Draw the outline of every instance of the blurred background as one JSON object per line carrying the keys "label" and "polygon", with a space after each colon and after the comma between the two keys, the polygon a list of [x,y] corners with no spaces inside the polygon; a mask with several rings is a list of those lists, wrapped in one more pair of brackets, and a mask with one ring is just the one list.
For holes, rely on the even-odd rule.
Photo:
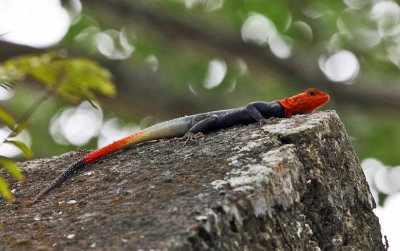
{"label": "blurred background", "polygon": [[[36,54],[42,57],[50,52],[61,58],[86,58],[96,63],[112,76],[107,88],[115,88],[115,96],[112,91],[100,92],[91,103],[82,98],[70,99],[57,95],[48,95],[32,115],[28,126],[16,137],[33,150],[36,158],[53,156],[82,148],[92,149],[100,147],[154,123],[189,114],[238,107],[259,100],[270,101],[293,95],[313,87],[330,94],[332,100],[322,109],[335,109],[345,125],[362,165],[374,196],[379,205],[375,211],[393,250],[400,250],[399,230],[400,220],[400,83],[400,5],[394,1],[364,0],[323,1],[315,0],[285,1],[254,0],[250,1],[199,0],[141,1],[105,0],[101,1],[15,0],[0,0],[0,63],[19,57],[32,57],[27,67],[35,67]],[[0,88],[0,108],[18,118],[49,90],[36,78],[29,75]],[[0,155],[19,160],[24,159],[20,149],[13,144],[3,143],[0,147]],[[5,124],[0,129],[0,136],[4,138],[11,132]],[[78,77],[77,82],[83,84],[87,79]],[[0,74],[11,74],[3,69]],[[16,65],[19,60],[9,63]]]}

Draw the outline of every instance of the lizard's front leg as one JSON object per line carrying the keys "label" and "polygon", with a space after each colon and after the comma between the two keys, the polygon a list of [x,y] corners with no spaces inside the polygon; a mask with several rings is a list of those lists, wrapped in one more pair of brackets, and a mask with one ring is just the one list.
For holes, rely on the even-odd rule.
{"label": "lizard's front leg", "polygon": [[265,124],[267,123],[267,119],[263,116],[256,106],[255,104],[251,103],[249,104],[248,104],[246,108],[249,115],[261,124]]}

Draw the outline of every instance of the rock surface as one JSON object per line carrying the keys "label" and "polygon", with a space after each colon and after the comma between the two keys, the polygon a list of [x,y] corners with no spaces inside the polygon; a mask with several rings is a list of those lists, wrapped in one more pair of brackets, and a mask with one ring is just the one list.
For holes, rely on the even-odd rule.
{"label": "rock surface", "polygon": [[21,167],[27,177],[27,182],[11,184],[19,201],[12,203],[0,199],[0,250],[11,249],[58,249],[157,250],[385,250],[382,240],[379,221],[372,211],[375,205],[362,170],[343,125],[334,110],[296,116],[289,119],[274,119],[264,126],[254,124],[226,129],[207,134],[205,138],[186,144],[176,142],[169,144],[168,140],[153,141],[128,148],[94,163],[45,196],[34,206],[25,206],[21,201],[32,197],[46,184],[51,181],[68,165],[88,153],[83,151],[46,159],[23,162]]}

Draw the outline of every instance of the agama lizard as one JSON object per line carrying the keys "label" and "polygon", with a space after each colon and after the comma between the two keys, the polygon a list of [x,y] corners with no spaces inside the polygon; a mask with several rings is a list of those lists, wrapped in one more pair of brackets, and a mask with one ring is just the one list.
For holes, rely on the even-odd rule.
{"label": "agama lizard", "polygon": [[253,102],[244,107],[233,109],[216,111],[188,116],[182,117],[156,124],[141,131],[117,141],[93,152],[71,165],[52,182],[47,186],[32,200],[25,201],[28,204],[33,204],[42,196],[59,185],[80,169],[97,160],[112,153],[127,147],[144,142],[163,138],[182,137],[179,139],[191,140],[195,138],[198,133],[203,133],[240,124],[248,124],[258,122],[262,124],[267,122],[267,118],[276,117],[282,118],[291,116],[295,114],[304,114],[311,113],[321,107],[329,101],[329,95],[312,88],[304,92],[290,98],[286,98],[282,100],[270,102]]}

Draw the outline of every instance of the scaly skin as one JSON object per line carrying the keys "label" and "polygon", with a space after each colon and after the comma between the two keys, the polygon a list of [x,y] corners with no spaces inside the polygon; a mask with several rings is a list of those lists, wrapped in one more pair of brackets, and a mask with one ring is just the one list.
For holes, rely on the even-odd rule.
{"label": "scaly skin", "polygon": [[289,117],[295,114],[304,114],[313,112],[324,105],[329,101],[329,95],[312,88],[295,96],[281,100],[272,102],[254,102],[245,107],[227,110],[216,111],[212,112],[193,115],[175,119],[160,123],[117,141],[93,152],[87,155],[67,168],[62,174],[46,187],[32,200],[25,201],[26,204],[32,204],[45,194],[59,185],[73,174],[87,165],[101,158],[124,148],[140,143],[163,138],[180,137],[187,140],[193,139],[197,133],[201,133],[228,127],[239,124],[247,124],[256,122],[265,123],[269,117]]}

